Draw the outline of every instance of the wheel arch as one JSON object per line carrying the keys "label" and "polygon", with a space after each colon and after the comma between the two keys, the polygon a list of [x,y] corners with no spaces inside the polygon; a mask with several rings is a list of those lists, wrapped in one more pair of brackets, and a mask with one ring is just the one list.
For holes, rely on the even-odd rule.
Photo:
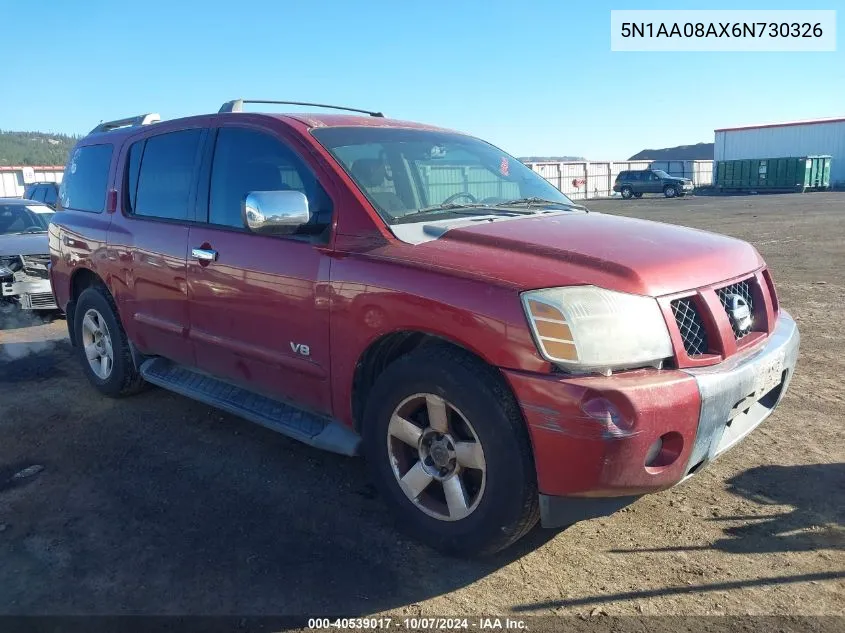
{"label": "wheel arch", "polygon": [[[74,325],[75,321],[75,310],[79,298],[86,289],[93,287],[99,287],[105,292],[112,303],[116,304],[114,294],[109,287],[107,282],[97,273],[89,268],[80,267],[71,274],[69,285],[70,289],[69,300],[65,311],[69,336],[72,346],[77,346],[76,334]],[[145,358],[139,352],[130,338],[128,341],[134,365],[138,369]],[[115,308],[115,317],[121,325],[125,327],[120,311]]]}
{"label": "wheel arch", "polygon": [[383,334],[370,342],[360,355],[354,369],[351,394],[351,406],[354,429],[362,433],[364,413],[369,395],[378,378],[393,362],[425,345],[438,345],[455,349],[494,371],[507,391],[516,399],[510,386],[497,367],[488,362],[481,354],[457,341],[444,336],[416,329],[404,329]]}
{"label": "wheel arch", "polygon": [[85,267],[79,267],[71,274],[69,282],[69,299],[65,311],[69,334],[72,345],[76,346],[75,334],[73,325],[75,318],[75,310],[79,297],[85,289],[94,286],[101,286],[108,290],[104,281],[97,273],[90,269]]}

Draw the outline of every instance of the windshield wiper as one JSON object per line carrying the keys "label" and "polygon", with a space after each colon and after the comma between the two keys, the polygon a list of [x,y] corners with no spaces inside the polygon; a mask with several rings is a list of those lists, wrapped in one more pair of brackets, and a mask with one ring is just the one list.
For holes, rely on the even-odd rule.
{"label": "windshield wiper", "polygon": [[585,206],[559,201],[555,201],[537,197],[526,197],[495,204],[496,207],[525,206],[530,207],[533,205],[550,205],[572,209],[587,211],[589,210]]}
{"label": "windshield wiper", "polygon": [[458,215],[484,215],[511,216],[515,214],[535,213],[531,210],[525,211],[507,211],[502,207],[512,207],[538,205],[553,206],[588,211],[585,207],[578,205],[535,197],[528,197],[505,202],[492,204],[486,203],[459,204],[453,203],[429,206],[398,217],[395,222],[400,223],[415,221],[417,215],[447,212]]}
{"label": "windshield wiper", "polygon": [[408,215],[414,215],[445,210],[450,210],[476,208],[480,208],[489,205],[475,204],[476,203],[470,204],[451,203],[447,204],[433,205],[432,206],[421,208]]}
{"label": "windshield wiper", "polygon": [[[493,205],[485,204],[464,204],[450,203],[443,205],[436,205],[423,208],[401,216],[396,219],[396,223],[401,223],[409,218],[414,218],[418,215],[445,212],[447,212],[458,215],[508,215],[507,212],[493,208]],[[486,211],[479,212],[482,208]]]}

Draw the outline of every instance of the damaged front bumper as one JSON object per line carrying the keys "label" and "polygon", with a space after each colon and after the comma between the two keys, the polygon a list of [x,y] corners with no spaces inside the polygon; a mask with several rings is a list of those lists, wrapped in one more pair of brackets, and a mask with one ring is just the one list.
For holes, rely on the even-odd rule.
{"label": "damaged front bumper", "polygon": [[58,309],[49,279],[36,279],[19,281],[13,280],[4,280],[0,286],[0,292],[3,298],[15,300],[23,310],[54,310]]}
{"label": "damaged front bumper", "polygon": [[775,330],[764,344],[742,355],[726,360],[718,365],[684,370],[695,378],[701,398],[701,410],[698,430],[687,470],[688,475],[734,446],[743,439],[770,415],[788,388],[797,362],[800,338],[796,324],[788,313],[782,310]]}
{"label": "damaged front bumper", "polygon": [[542,525],[557,528],[590,518],[610,514],[645,494],[674,486],[738,443],[769,416],[786,392],[797,361],[800,338],[795,322],[786,311],[781,311],[775,330],[761,345],[713,366],[682,370],[643,370],[610,376],[576,377],[542,376],[504,371],[523,409],[533,444],[537,471]]}

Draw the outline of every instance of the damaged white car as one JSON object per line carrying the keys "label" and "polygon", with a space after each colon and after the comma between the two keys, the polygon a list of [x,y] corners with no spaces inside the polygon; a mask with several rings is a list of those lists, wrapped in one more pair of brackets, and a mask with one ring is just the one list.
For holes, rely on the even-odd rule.
{"label": "damaged white car", "polygon": [[23,310],[58,310],[48,275],[49,254],[48,227],[54,211],[46,205],[27,200],[0,198],[0,302],[7,304],[16,304]]}

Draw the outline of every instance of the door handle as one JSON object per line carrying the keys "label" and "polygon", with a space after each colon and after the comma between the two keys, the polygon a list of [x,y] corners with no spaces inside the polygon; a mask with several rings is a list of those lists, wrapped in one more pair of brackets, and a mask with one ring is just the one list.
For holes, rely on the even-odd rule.
{"label": "door handle", "polygon": [[197,260],[201,262],[211,262],[217,260],[218,254],[216,250],[199,248],[192,248],[192,257]]}

